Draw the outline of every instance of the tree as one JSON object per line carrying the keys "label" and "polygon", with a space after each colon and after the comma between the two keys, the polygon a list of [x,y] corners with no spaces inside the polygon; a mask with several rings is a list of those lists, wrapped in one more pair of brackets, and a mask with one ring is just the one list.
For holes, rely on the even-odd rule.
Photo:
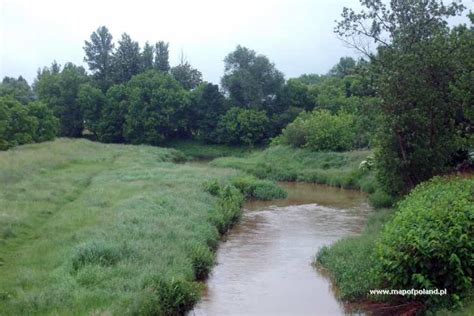
{"label": "tree", "polygon": [[37,125],[33,132],[32,138],[34,142],[41,142],[53,140],[57,134],[59,125],[59,121],[54,115],[53,111],[41,102],[37,101],[28,104],[27,108],[27,112],[30,117],[35,118],[38,124]]}
{"label": "tree", "polygon": [[45,68],[40,72],[35,84],[35,90],[39,99],[51,109],[59,120],[60,127],[59,134],[66,137],[81,137],[84,125],[82,109],[78,101],[78,94],[80,86],[89,80],[83,67],[76,66],[71,63],[67,63],[64,67],[61,72],[57,73],[53,67],[49,68]]}
{"label": "tree", "polygon": [[164,41],[159,41],[155,46],[155,69],[156,69],[161,72],[168,73],[170,69],[169,58],[169,43],[165,43]]}
{"label": "tree", "polygon": [[197,87],[202,81],[202,75],[200,71],[192,67],[188,62],[181,58],[180,64],[172,68],[171,69],[171,73],[174,78],[182,85],[185,90],[191,90]]}
{"label": "tree", "polygon": [[132,40],[129,34],[123,33],[121,39],[118,43],[118,47],[113,56],[113,73],[114,83],[125,83],[129,81],[132,77],[140,72],[141,68],[141,61],[140,48],[138,42]]}
{"label": "tree", "polygon": [[285,110],[291,106],[308,110],[312,110],[315,106],[315,102],[314,98],[310,94],[308,85],[303,83],[298,79],[289,79],[283,87],[281,91],[278,96],[279,109]]}
{"label": "tree", "polygon": [[261,143],[267,139],[268,137],[267,131],[269,130],[269,124],[270,122],[265,112],[260,110],[250,109],[244,109],[237,107],[232,107],[220,120],[215,133],[217,142],[233,145],[243,145],[252,146]]}
{"label": "tree", "polygon": [[33,142],[35,132],[38,126],[38,120],[34,117],[28,115],[28,109],[18,101],[8,95],[7,97],[0,97],[0,149],[5,150],[12,147]]}
{"label": "tree", "polygon": [[339,63],[337,64],[332,68],[331,69],[328,74],[331,76],[334,76],[342,78],[349,75],[353,73],[356,67],[356,61],[351,57],[344,57],[340,58]]}
{"label": "tree", "polygon": [[20,103],[25,105],[34,100],[34,95],[32,90],[27,81],[20,75],[17,79],[9,77],[4,77],[0,86],[0,97],[5,96],[11,96],[20,102]]}
{"label": "tree", "polygon": [[84,125],[85,128],[96,136],[97,136],[98,131],[101,120],[101,111],[104,106],[105,102],[105,97],[101,90],[95,87],[88,83],[80,85],[77,97],[77,103],[81,110],[83,115]]}
{"label": "tree", "polygon": [[[357,49],[367,55],[371,60],[375,76],[376,90],[380,100],[379,105],[382,117],[376,155],[378,179],[389,193],[398,194],[407,192],[417,184],[447,170],[454,154],[460,149],[462,141],[456,121],[457,112],[462,111],[453,100],[450,88],[456,76],[455,62],[451,54],[455,49],[450,41],[450,32],[447,26],[446,18],[458,14],[463,10],[463,6],[456,2],[446,5],[437,0],[417,1],[392,1],[388,6],[380,0],[360,1],[364,9],[359,14],[350,9],[344,8],[341,20],[336,28],[336,32]],[[378,45],[376,54],[371,53],[367,48],[358,44],[360,37],[372,40]]]}
{"label": "tree", "polygon": [[90,35],[90,41],[85,41],[84,51],[86,55],[84,59],[89,65],[89,69],[93,72],[95,80],[96,80],[100,88],[104,91],[108,89],[112,82],[112,57],[114,46],[112,40],[113,38],[106,26],[102,26]]}
{"label": "tree", "polygon": [[126,116],[128,112],[128,93],[126,85],[113,85],[107,92],[106,97],[106,101],[102,109],[101,115],[101,119],[99,124],[98,139],[103,142],[112,143],[121,143],[125,142],[124,132]]}
{"label": "tree", "polygon": [[246,108],[270,109],[275,102],[276,97],[284,83],[284,77],[282,73],[276,69],[274,64],[270,62],[266,56],[262,55],[257,55],[255,51],[246,48],[239,45],[233,52],[226,56],[225,61],[225,72],[221,82],[224,89],[229,95],[235,105]]}
{"label": "tree", "polygon": [[221,118],[226,112],[225,98],[220,92],[218,86],[210,83],[202,83],[199,87],[192,91],[191,98],[191,106],[189,123],[190,123],[192,129],[198,138],[203,139],[207,141],[212,142],[214,136],[213,133]]}
{"label": "tree", "polygon": [[147,42],[146,42],[143,48],[143,50],[141,54],[141,71],[139,72],[145,72],[145,71],[153,69],[154,57],[154,55],[155,51],[153,46],[152,46]]}
{"label": "tree", "polygon": [[127,86],[127,92],[129,101],[128,112],[126,117],[125,132],[125,137],[127,141],[136,144],[146,144],[157,145],[178,134],[188,126],[186,112],[189,106],[189,98],[186,92],[180,85],[180,84],[169,75],[154,71],[150,71],[134,76]]}

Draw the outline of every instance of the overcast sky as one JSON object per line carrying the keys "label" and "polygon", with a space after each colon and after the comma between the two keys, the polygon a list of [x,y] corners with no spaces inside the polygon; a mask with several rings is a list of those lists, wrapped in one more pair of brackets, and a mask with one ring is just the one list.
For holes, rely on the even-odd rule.
{"label": "overcast sky", "polygon": [[54,60],[62,64],[68,61],[84,65],[84,42],[100,25],[106,25],[112,33],[115,43],[125,31],[142,46],[146,41],[153,42],[163,40],[170,43],[170,61],[172,66],[177,64],[182,50],[189,62],[203,73],[204,80],[218,83],[223,73],[223,58],[239,44],[250,48],[269,57],[288,79],[306,73],[324,73],[343,56],[357,56],[355,52],[342,44],[332,31],[344,5],[357,9],[359,0],[241,0],[237,1],[217,0],[150,0],[116,1],[86,0],[77,1],[55,0],[0,0],[0,77],[23,75],[31,84],[38,68],[49,64]]}

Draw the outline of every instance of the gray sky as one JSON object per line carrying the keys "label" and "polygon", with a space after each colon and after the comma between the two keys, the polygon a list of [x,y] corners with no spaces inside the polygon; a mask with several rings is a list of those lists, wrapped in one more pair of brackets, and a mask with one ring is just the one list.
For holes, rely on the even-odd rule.
{"label": "gray sky", "polygon": [[112,33],[115,43],[125,31],[142,46],[147,40],[153,43],[160,40],[170,42],[170,65],[177,64],[182,50],[189,62],[203,73],[204,80],[218,83],[223,73],[223,58],[239,44],[246,46],[268,56],[288,78],[305,73],[324,73],[343,56],[357,56],[355,52],[342,44],[332,30],[344,6],[357,8],[359,0],[241,0],[237,1],[219,0],[154,0],[112,1],[90,0],[73,1],[59,0],[0,0],[0,77],[23,75],[31,84],[38,68],[48,65],[54,60],[62,64],[69,61],[86,66],[83,62],[84,54],[83,43],[98,26],[106,25]]}

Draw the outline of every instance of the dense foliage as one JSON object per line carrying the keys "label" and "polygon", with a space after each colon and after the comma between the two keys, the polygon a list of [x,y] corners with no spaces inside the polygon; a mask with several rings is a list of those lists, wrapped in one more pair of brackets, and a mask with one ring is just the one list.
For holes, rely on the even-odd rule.
{"label": "dense foliage", "polygon": [[34,102],[24,105],[10,96],[0,97],[0,150],[5,150],[12,147],[33,142],[40,142],[54,139],[57,128],[57,120],[49,109],[42,102]]}
{"label": "dense foliage", "polygon": [[417,187],[398,206],[399,210],[392,221],[386,225],[377,246],[377,261],[379,265],[379,273],[386,286],[393,288],[407,289],[411,288],[420,289],[447,289],[450,298],[456,302],[472,288],[474,265],[472,255],[474,251],[474,179],[455,178],[436,178]]}
{"label": "dense foliage", "polygon": [[[473,146],[472,131],[472,103],[467,105],[472,89],[461,83],[472,78],[472,60],[474,56],[472,48],[472,27],[460,26],[450,30],[447,23],[447,18],[462,13],[463,6],[456,1],[446,5],[436,0],[411,2],[405,1],[386,4],[379,0],[361,2],[365,10],[357,13],[350,9],[344,9],[343,16],[336,29],[339,34],[349,40],[358,37],[365,37],[374,41],[378,45],[376,54],[366,51],[356,42],[351,43],[358,49],[367,54],[371,61],[371,70],[374,77],[375,90],[380,97],[378,105],[381,115],[376,154],[379,180],[387,191],[393,194],[406,193],[417,184],[447,170],[461,160],[466,159],[469,149]],[[364,25],[372,25],[368,30]],[[452,56],[462,56],[461,60]],[[455,89],[462,86],[462,91]]]}
{"label": "dense foliage", "polygon": [[262,142],[267,138],[266,131],[267,133],[270,122],[265,112],[252,109],[244,109],[236,107],[233,107],[224,115],[217,126],[215,133],[215,137],[219,142],[236,145],[241,144],[249,145],[251,146]]}
{"label": "dense foliage", "polygon": [[186,113],[189,107],[189,98],[179,83],[170,76],[152,70],[136,76],[127,84],[128,104],[128,115],[127,113],[124,129],[124,136],[127,141],[136,144],[149,144],[158,145],[168,138],[179,133],[187,127],[187,120]]}
{"label": "dense foliage", "polygon": [[336,114],[332,114],[327,110],[316,110],[310,113],[303,112],[290,124],[281,132],[283,133],[272,142],[275,144],[281,144],[290,145],[296,147],[303,147],[318,151],[346,151],[354,148],[356,131],[355,126],[355,119],[353,115],[343,112]]}

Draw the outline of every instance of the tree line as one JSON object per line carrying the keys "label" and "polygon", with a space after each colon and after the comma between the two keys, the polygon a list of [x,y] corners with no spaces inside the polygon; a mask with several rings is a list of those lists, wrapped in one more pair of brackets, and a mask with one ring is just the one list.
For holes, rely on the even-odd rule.
{"label": "tree line", "polygon": [[[68,137],[81,137],[85,135],[103,142],[161,145],[173,139],[195,139],[210,143],[253,146],[270,142],[315,150],[348,150],[360,148],[374,148],[379,181],[387,192],[394,195],[401,194],[434,175],[446,172],[471,159],[473,145],[474,61],[473,14],[469,14],[471,25],[448,26],[447,17],[461,14],[464,7],[456,2],[447,6],[438,0],[393,3],[388,6],[377,0],[364,3],[364,10],[358,13],[346,8],[335,29],[336,33],[364,55],[360,60],[344,56],[326,75],[308,74],[286,80],[282,72],[265,56],[240,45],[225,57],[221,86],[203,81],[201,73],[182,57],[178,65],[171,66],[169,60],[169,43],[162,41],[152,44],[148,42],[142,47],[125,32],[116,44],[106,26],[99,27],[84,44],[85,59],[90,71],[68,62],[63,67],[55,62],[39,70],[32,88],[21,78],[5,78],[0,86],[0,132],[3,149],[19,144],[50,139],[56,135]],[[373,41],[376,49],[368,50],[361,38]]]}
{"label": "tree line", "polygon": [[[153,44],[147,43],[142,47],[127,34],[123,34],[116,45],[106,26],[101,26],[85,41],[84,50],[89,73],[83,67],[68,63],[62,66],[55,62],[39,70],[32,88],[21,78],[24,90],[1,93],[14,98],[28,99],[45,105],[57,119],[57,135],[67,137],[81,137],[85,135],[104,142],[160,145],[171,139],[182,138],[191,138],[213,143],[251,146],[268,143],[270,138],[275,136],[302,111],[310,111],[316,107],[328,108],[335,113],[343,107],[348,109],[356,98],[372,97],[373,92],[368,89],[356,70],[366,66],[363,60],[357,62],[351,58],[344,58],[326,75],[304,75],[299,78],[285,80],[284,76],[267,57],[245,47],[239,46],[225,57],[221,86],[202,81],[202,74],[183,58],[178,65],[171,67],[169,60],[169,44],[162,41]],[[18,79],[5,78],[3,91],[12,82]],[[9,146],[26,143],[24,141],[11,141]],[[366,146],[370,143],[366,138],[359,145]]]}

